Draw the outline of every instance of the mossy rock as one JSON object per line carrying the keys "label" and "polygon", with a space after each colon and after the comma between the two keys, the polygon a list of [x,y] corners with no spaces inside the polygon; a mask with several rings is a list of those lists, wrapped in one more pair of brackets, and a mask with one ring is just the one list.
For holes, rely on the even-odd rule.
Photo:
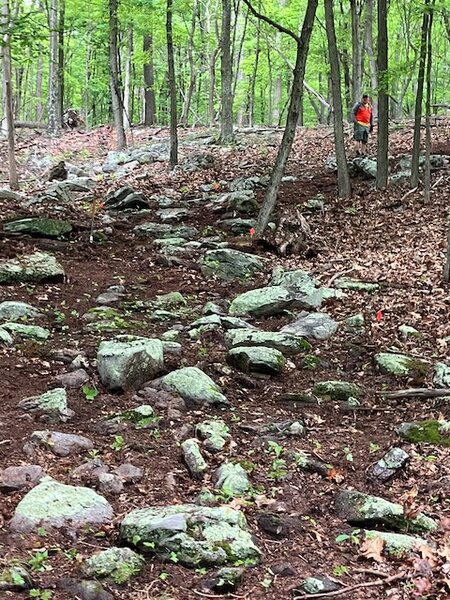
{"label": "mossy rock", "polygon": [[84,562],[82,569],[87,576],[99,578],[103,578],[110,577],[116,584],[123,584],[142,571],[145,565],[145,559],[129,548],[123,548],[113,547],[92,556]]}
{"label": "mossy rock", "polygon": [[428,443],[446,447],[450,447],[450,421],[442,420],[435,420],[431,419],[422,421],[406,423],[402,423],[396,430],[399,436],[412,443]]}
{"label": "mossy rock", "polygon": [[318,396],[323,397],[328,397],[334,400],[344,401],[350,398],[358,398],[362,395],[362,391],[360,387],[353,383],[342,381],[325,381],[316,383],[313,388],[313,393]]}
{"label": "mossy rock", "polygon": [[382,373],[397,376],[414,376],[412,375],[425,376],[430,366],[424,361],[416,358],[412,358],[406,355],[398,353],[379,353],[375,355],[375,363]]}

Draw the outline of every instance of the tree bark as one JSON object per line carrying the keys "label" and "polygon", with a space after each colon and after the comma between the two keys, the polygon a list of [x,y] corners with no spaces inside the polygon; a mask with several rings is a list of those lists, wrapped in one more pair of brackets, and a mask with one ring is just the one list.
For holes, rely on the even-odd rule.
{"label": "tree bark", "polygon": [[425,69],[427,46],[427,36],[429,15],[428,11],[430,0],[425,0],[425,7],[422,22],[422,27],[420,51],[419,65],[415,109],[413,151],[412,155],[411,176],[410,187],[413,188],[417,187],[419,180],[419,166],[421,139],[421,125],[422,113],[423,93],[425,73]]}
{"label": "tree bark", "polygon": [[118,61],[118,21],[117,16],[118,4],[118,0],[109,0],[109,60],[110,82],[113,114],[116,132],[117,144],[117,148],[120,150],[126,147],[127,143],[123,120],[123,103],[120,83]]}
{"label": "tree bark", "polygon": [[10,36],[9,32],[10,24],[9,0],[2,0],[2,29],[6,32],[3,37],[2,52],[3,93],[3,99],[7,130],[8,157],[9,179],[9,183],[12,190],[19,190],[19,184],[15,154],[15,140],[14,119],[12,101],[13,92],[12,91],[12,80]]}
{"label": "tree bark", "polygon": [[124,96],[123,119],[125,129],[130,130],[132,123],[132,104],[131,100],[132,96],[131,92],[132,82],[132,71],[133,49],[133,24],[129,22],[127,30],[127,46],[125,66]]}
{"label": "tree bark", "polygon": [[382,189],[386,188],[388,181],[388,172],[389,112],[388,83],[388,42],[387,19],[387,0],[378,0],[378,39],[377,68],[379,76],[378,114],[378,131],[377,170],[376,185],[377,189]]}
{"label": "tree bark", "polygon": [[324,0],[326,27],[328,43],[333,103],[334,136],[338,175],[338,191],[339,197],[349,197],[351,194],[351,189],[345,147],[343,124],[343,114],[341,92],[341,86],[339,60],[335,28],[333,5],[333,0]]}
{"label": "tree bark", "polygon": [[190,29],[187,52],[188,52],[189,76],[189,86],[184,100],[180,122],[183,126],[187,126],[191,104],[196,84],[196,71],[194,57],[194,39],[196,27],[197,13],[197,9],[196,0],[194,0],[192,11],[191,29]]}
{"label": "tree bark", "polygon": [[221,41],[221,143],[226,145],[233,142],[233,107],[232,84],[231,42],[230,40],[231,18],[231,0],[222,0],[222,18]]}
{"label": "tree bark", "polygon": [[[365,50],[368,58],[370,77],[371,87],[374,92],[378,86],[378,81],[376,63],[374,56],[373,45],[373,0],[366,0],[366,14],[364,38],[365,40]],[[376,118],[378,114],[378,103],[376,98],[372,98],[372,103],[373,114]]]}
{"label": "tree bark", "polygon": [[[352,82],[353,100],[356,101],[360,99],[362,94],[362,53],[360,27],[360,0],[350,0],[351,14],[352,44]],[[333,18],[333,24],[334,22],[334,16]]]}
{"label": "tree bark", "polygon": [[168,68],[168,74],[170,101],[170,165],[172,170],[178,162],[178,148],[177,125],[177,109],[176,86],[174,58],[173,45],[172,21],[173,5],[173,0],[167,0],[166,30],[167,44]]}
{"label": "tree bark", "polygon": [[148,56],[148,61],[143,65],[144,75],[144,83],[145,87],[144,92],[144,102],[145,106],[144,113],[144,123],[146,126],[150,126],[154,124],[156,120],[156,105],[154,73],[153,41],[153,36],[149,34],[144,36],[143,45],[144,52],[146,52]]}
{"label": "tree bark", "polygon": [[280,31],[286,33],[296,40],[297,45],[295,66],[286,125],[275,163],[258,217],[256,228],[256,234],[259,238],[266,228],[276,203],[278,192],[295,135],[303,92],[303,83],[307,57],[317,6],[319,0],[308,0],[308,2],[300,37],[284,27],[257,12],[252,6],[248,0],[243,0],[254,15],[275,27]]}
{"label": "tree bark", "polygon": [[61,129],[60,102],[59,95],[60,91],[59,74],[59,64],[58,14],[58,0],[51,0],[49,18],[50,40],[50,63],[49,74],[48,97],[48,133],[50,137],[59,137]]}
{"label": "tree bark", "polygon": [[430,163],[431,145],[431,130],[430,126],[431,104],[431,80],[432,58],[432,33],[434,0],[433,0],[429,15],[427,33],[427,54],[426,77],[426,106],[425,110],[426,118],[426,133],[425,156],[424,196],[424,197],[427,202],[430,198],[431,186],[431,167]]}
{"label": "tree bark", "polygon": [[65,61],[64,54],[65,18],[65,0],[59,0],[59,12],[58,35],[58,79],[59,91],[58,95],[59,103],[59,118],[61,127],[63,127],[64,101],[65,87]]}

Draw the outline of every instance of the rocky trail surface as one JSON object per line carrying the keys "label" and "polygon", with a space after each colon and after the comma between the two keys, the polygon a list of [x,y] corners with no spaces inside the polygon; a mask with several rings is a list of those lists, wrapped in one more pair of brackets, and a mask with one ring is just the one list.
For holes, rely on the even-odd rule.
{"label": "rocky trail surface", "polygon": [[[278,216],[301,213],[311,232],[304,253],[284,256],[252,239],[251,234],[281,133],[269,130],[241,131],[232,150],[219,147],[210,131],[183,133],[180,166],[169,173],[167,130],[136,129],[132,150],[115,153],[109,129],[67,134],[47,147],[35,140],[23,140],[19,157],[29,188],[21,194],[0,190],[3,219],[0,234],[0,344],[3,394],[0,422],[0,590],[4,598],[182,600],[219,597],[278,600],[286,598],[448,598],[450,593],[450,424],[449,289],[442,282],[450,188],[449,124],[433,135],[433,197],[426,203],[420,190],[407,194],[410,130],[396,130],[391,139],[391,185],[386,193],[373,188],[373,159],[352,160],[353,199],[338,200],[329,130],[300,130],[279,197]],[[40,183],[41,174],[63,159],[69,172],[68,180]]]}

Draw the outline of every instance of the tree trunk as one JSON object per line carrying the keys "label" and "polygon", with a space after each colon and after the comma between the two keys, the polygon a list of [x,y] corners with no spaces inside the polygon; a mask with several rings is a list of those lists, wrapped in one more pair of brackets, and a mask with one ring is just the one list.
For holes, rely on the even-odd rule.
{"label": "tree trunk", "polygon": [[10,26],[10,21],[9,0],[2,0],[2,29],[6,32],[3,37],[2,52],[3,93],[4,110],[5,114],[7,131],[8,155],[9,183],[12,190],[19,190],[19,185],[15,154],[15,140],[14,119],[12,101],[12,80],[11,57],[10,36],[9,32]]}
{"label": "tree trunk", "polygon": [[65,23],[65,0],[59,0],[59,13],[58,36],[58,74],[59,94],[58,92],[59,100],[59,117],[61,128],[63,125],[64,104],[65,84],[65,70],[64,47]]}
{"label": "tree trunk", "polygon": [[431,186],[431,167],[430,163],[431,145],[431,131],[430,126],[431,104],[431,80],[432,58],[432,32],[433,18],[434,0],[433,1],[429,15],[427,33],[427,54],[426,77],[426,135],[425,158],[424,196],[424,197],[427,202],[430,198]]}
{"label": "tree trunk", "polygon": [[116,132],[117,144],[117,148],[120,150],[126,147],[127,143],[123,120],[123,104],[120,83],[118,61],[118,21],[117,16],[118,4],[118,0],[109,0],[109,56],[110,84],[112,103],[113,114]]}
{"label": "tree trunk", "polygon": [[377,67],[379,76],[378,119],[378,129],[377,170],[376,185],[377,189],[382,189],[386,188],[388,180],[388,172],[389,112],[388,83],[388,42],[387,19],[387,0],[378,0],[378,42]]}
{"label": "tree trunk", "polygon": [[[362,54],[360,30],[360,0],[350,0],[351,14],[352,42],[352,82],[353,100],[357,101],[361,98],[362,92]],[[333,27],[334,25],[334,16],[333,18]]]}
{"label": "tree trunk", "polygon": [[131,97],[132,75],[133,45],[133,24],[129,22],[127,30],[127,46],[125,68],[124,95],[123,117],[124,127],[129,130],[132,125],[132,114]]}
{"label": "tree trunk", "polygon": [[266,228],[275,205],[281,181],[294,139],[299,115],[299,109],[303,93],[303,83],[309,44],[313,27],[318,0],[308,0],[307,7],[300,38],[297,38],[296,61],[286,125],[276,160],[258,217],[256,229],[256,235],[260,237]]}
{"label": "tree trunk", "polygon": [[144,35],[143,48],[148,57],[148,61],[143,65],[144,75],[144,83],[145,87],[144,94],[144,102],[145,106],[144,119],[144,123],[146,126],[150,126],[154,124],[156,119],[156,102],[154,84],[155,86],[154,75],[153,39],[152,35]]}
{"label": "tree trunk", "polygon": [[191,27],[189,36],[187,52],[188,52],[189,76],[189,86],[183,105],[182,113],[180,118],[180,122],[183,126],[187,126],[191,104],[196,84],[196,73],[194,57],[194,40],[197,16],[197,11],[196,0],[193,1]]}
{"label": "tree trunk", "polygon": [[[259,62],[260,48],[260,24],[259,19],[256,25],[257,29],[256,34],[256,45],[255,54],[249,88],[248,97],[248,116],[249,126],[252,127],[254,126],[255,116],[255,97],[256,81],[258,69]],[[258,9],[259,11],[261,4],[261,0],[259,0]]]}
{"label": "tree trunk", "polygon": [[50,63],[49,74],[48,97],[48,133],[50,137],[59,137],[61,128],[60,103],[59,95],[60,91],[59,74],[59,63],[58,14],[58,0],[51,0],[49,18],[50,40]]}
{"label": "tree trunk", "polygon": [[326,27],[328,43],[332,93],[333,101],[334,132],[335,146],[338,174],[338,191],[339,197],[349,197],[351,194],[351,189],[346,156],[343,126],[343,114],[341,92],[339,58],[336,37],[333,6],[333,0],[324,0]]}
{"label": "tree trunk", "polygon": [[231,0],[222,0],[222,19],[221,42],[221,143],[226,145],[233,142],[233,108],[232,85],[232,74],[231,51],[230,33],[231,25]]}
{"label": "tree trunk", "polygon": [[429,15],[428,11],[430,0],[425,0],[425,7],[422,22],[422,27],[420,51],[419,66],[417,84],[415,111],[414,134],[411,173],[411,188],[417,187],[419,180],[419,164],[421,140],[421,128],[422,108],[426,58],[427,44],[427,36]]}
{"label": "tree trunk", "polygon": [[168,75],[170,99],[170,165],[172,170],[178,162],[178,149],[177,126],[177,107],[175,70],[174,59],[172,25],[173,0],[167,0],[166,32],[167,42],[168,70]]}
{"label": "tree trunk", "polygon": [[[376,61],[374,57],[373,44],[373,0],[366,0],[366,15],[364,39],[365,39],[365,48],[368,59],[370,76],[371,88],[373,91],[377,90],[378,84]],[[376,98],[372,98],[372,103],[373,114],[376,118],[378,114],[378,103]]]}

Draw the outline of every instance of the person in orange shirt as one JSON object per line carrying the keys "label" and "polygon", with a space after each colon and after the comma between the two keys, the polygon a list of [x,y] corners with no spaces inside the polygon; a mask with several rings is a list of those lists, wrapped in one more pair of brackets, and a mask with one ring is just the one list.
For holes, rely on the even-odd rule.
{"label": "person in orange shirt", "polygon": [[354,139],[358,145],[358,154],[367,155],[367,145],[369,137],[369,133],[372,133],[373,129],[373,113],[369,95],[364,94],[359,102],[355,104],[352,110],[352,119],[354,123]]}

